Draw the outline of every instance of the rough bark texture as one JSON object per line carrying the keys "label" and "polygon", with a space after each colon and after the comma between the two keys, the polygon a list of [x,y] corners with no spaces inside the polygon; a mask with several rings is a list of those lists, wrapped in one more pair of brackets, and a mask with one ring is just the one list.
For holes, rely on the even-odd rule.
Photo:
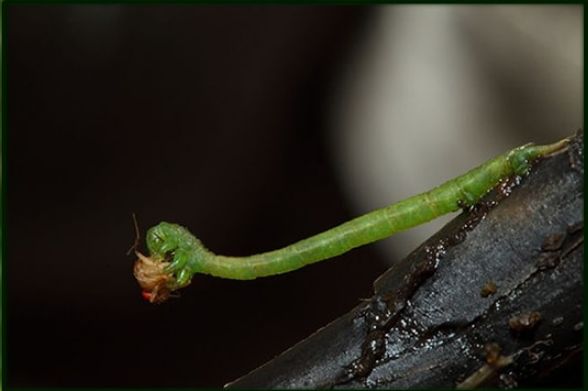
{"label": "rough bark texture", "polygon": [[373,297],[261,367],[226,386],[230,388],[363,388],[510,387],[541,384],[537,380],[552,375],[556,369],[581,359],[582,341],[583,253],[583,137],[580,131],[565,152],[547,158],[537,164],[530,175],[519,182],[515,179],[497,188],[476,207],[464,212],[407,257],[382,275],[375,283],[375,293]]}

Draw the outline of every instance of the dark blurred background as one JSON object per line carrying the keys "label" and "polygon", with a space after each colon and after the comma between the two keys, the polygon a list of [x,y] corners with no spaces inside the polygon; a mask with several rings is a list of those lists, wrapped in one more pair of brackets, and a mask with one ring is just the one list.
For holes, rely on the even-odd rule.
{"label": "dark blurred background", "polygon": [[246,255],[283,246],[354,217],[342,195],[326,150],[324,110],[337,69],[371,17],[371,8],[363,7],[136,5],[11,5],[7,7],[7,76],[8,101],[7,212],[7,385],[16,387],[57,386],[220,386],[252,370],[371,295],[371,282],[386,268],[373,247],[366,247],[336,259],[278,277],[242,282],[197,276],[180,298],[155,307],[143,301],[132,273],[133,256],[124,255],[134,240],[131,212],[135,212],[143,231],[163,220],[185,224],[213,251],[228,255]]}
{"label": "dark blurred background", "polygon": [[[281,276],[243,282],[196,276],[181,298],[156,306],[143,301],[131,271],[135,256],[124,255],[135,239],[131,214],[136,213],[142,232],[163,220],[185,225],[216,253],[239,256],[275,249],[326,229],[365,212],[428,189],[504,151],[531,141],[547,143],[572,134],[583,123],[583,10],[581,6],[523,5],[284,6],[122,5],[9,5],[5,7],[7,92],[6,167],[6,255],[4,281],[7,286],[7,385],[17,387],[115,386],[124,387],[219,387],[254,369],[358,304],[361,298],[371,296],[373,279],[440,227],[447,218],[324,262]],[[552,378],[553,386],[580,384],[567,370]]]}

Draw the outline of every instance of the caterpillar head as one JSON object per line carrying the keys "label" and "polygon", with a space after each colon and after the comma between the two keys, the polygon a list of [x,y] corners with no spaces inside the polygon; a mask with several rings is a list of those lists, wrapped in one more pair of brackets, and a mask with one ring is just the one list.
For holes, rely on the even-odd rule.
{"label": "caterpillar head", "polygon": [[[134,275],[143,289],[143,295],[145,299],[153,303],[161,303],[171,296],[171,292],[189,285],[192,274],[191,270],[186,265],[190,258],[188,251],[180,246],[180,242],[190,240],[191,236],[186,229],[176,224],[162,222],[147,231],[146,242],[149,252],[149,257],[135,251],[138,258],[134,267]],[[198,241],[193,237],[191,244]]]}
{"label": "caterpillar head", "polygon": [[163,222],[153,227],[148,230],[146,238],[146,243],[151,255],[155,255],[164,257],[166,253],[174,251],[179,246],[178,240],[180,236],[177,234],[178,229],[178,225]]}
{"label": "caterpillar head", "polygon": [[170,263],[162,260],[154,259],[146,256],[137,251],[134,251],[138,258],[135,263],[133,273],[139,284],[143,290],[142,294],[145,299],[152,303],[161,303],[167,300],[170,296],[175,284],[175,279],[173,275],[165,271],[166,266]]}

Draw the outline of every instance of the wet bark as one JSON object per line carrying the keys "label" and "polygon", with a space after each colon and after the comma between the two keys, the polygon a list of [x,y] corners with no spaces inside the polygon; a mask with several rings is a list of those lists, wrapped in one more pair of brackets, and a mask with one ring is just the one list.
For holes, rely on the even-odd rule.
{"label": "wet bark", "polygon": [[[465,211],[422,245],[376,280],[373,297],[261,367],[226,386],[231,388],[454,388],[538,386],[544,384],[558,386],[562,373],[562,369],[580,362],[582,348],[583,244],[583,137],[580,132],[566,151],[544,159],[536,165],[529,176],[520,181],[516,177],[497,188],[475,207]],[[577,374],[573,381],[581,382],[581,374]]]}

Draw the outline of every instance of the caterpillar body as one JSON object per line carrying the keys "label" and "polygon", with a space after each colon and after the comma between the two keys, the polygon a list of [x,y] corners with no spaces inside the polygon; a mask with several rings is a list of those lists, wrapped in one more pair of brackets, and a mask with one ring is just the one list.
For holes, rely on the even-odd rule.
{"label": "caterpillar body", "polygon": [[134,274],[142,288],[144,297],[152,302],[161,302],[166,300],[172,292],[189,284],[194,273],[202,273],[224,278],[246,280],[289,272],[319,261],[337,256],[357,247],[383,239],[393,234],[427,222],[437,217],[475,204],[487,193],[507,177],[525,175],[530,170],[531,164],[539,158],[563,148],[568,142],[568,138],[552,144],[540,146],[528,144],[503,154],[462,175],[428,191],[358,217],[333,228],[280,249],[244,257],[231,257],[214,254],[184,227],[176,224],[163,222],[149,229],[146,238],[149,256],[136,252],[139,259],[135,263]]}

